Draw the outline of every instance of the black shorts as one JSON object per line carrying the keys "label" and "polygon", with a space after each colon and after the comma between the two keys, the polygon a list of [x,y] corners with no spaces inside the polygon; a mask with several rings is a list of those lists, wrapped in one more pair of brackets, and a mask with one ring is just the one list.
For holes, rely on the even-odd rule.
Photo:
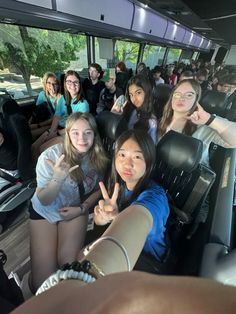
{"label": "black shorts", "polygon": [[45,220],[45,218],[43,217],[34,210],[31,202],[30,201],[29,211],[29,215],[31,220]]}

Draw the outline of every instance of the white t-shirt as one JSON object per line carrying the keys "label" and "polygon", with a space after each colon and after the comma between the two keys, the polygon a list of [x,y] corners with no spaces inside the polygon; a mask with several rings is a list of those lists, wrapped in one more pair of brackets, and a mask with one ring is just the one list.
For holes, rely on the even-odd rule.
{"label": "white t-shirt", "polygon": [[[46,219],[51,223],[55,223],[59,221],[63,220],[58,211],[58,209],[68,206],[79,206],[81,202],[80,201],[80,197],[78,184],[74,181],[68,176],[63,183],[59,192],[57,196],[50,205],[42,205],[37,196],[36,191],[31,199],[34,210],[40,215]],[[41,154],[38,160],[36,168],[37,178],[37,187],[41,188],[45,188],[47,186],[53,175],[53,170],[52,165],[48,163],[47,159],[51,159],[51,160],[56,162],[63,153],[63,144],[57,144],[51,147],[50,147]],[[82,168],[84,175],[83,186],[84,184],[85,195],[93,191],[98,183],[99,179],[98,175],[95,170],[91,166],[89,161],[85,156],[80,166]]]}

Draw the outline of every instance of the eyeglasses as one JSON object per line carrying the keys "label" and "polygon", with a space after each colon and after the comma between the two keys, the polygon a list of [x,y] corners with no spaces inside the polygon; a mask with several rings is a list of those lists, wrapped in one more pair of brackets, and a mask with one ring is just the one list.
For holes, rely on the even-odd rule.
{"label": "eyeglasses", "polygon": [[183,94],[179,92],[174,92],[173,94],[173,98],[178,99],[191,100],[195,97],[195,93],[189,92]]}
{"label": "eyeglasses", "polygon": [[79,83],[81,82],[77,81],[66,80],[66,84],[69,86],[76,85],[74,86],[78,86],[81,84]]}
{"label": "eyeglasses", "polygon": [[54,86],[58,86],[58,83],[46,82],[47,85]]}

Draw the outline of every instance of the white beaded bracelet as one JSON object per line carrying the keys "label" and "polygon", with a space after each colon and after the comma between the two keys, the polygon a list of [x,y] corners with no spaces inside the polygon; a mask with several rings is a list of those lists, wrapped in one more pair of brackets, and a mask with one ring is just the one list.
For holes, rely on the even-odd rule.
{"label": "white beaded bracelet", "polygon": [[91,283],[96,281],[96,278],[85,272],[81,271],[75,271],[72,269],[68,269],[64,271],[62,270],[57,270],[57,272],[53,274],[47,279],[43,282],[43,283],[39,288],[36,293],[36,295],[40,294],[45,291],[58,284],[60,281],[70,279],[77,279],[85,282],[86,283]]}

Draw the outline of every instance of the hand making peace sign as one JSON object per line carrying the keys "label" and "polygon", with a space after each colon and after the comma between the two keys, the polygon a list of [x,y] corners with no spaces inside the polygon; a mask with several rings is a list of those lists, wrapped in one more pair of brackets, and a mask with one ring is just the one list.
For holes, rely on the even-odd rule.
{"label": "hand making peace sign", "polygon": [[60,158],[55,162],[50,159],[47,159],[48,163],[53,167],[54,174],[53,175],[54,178],[60,181],[62,181],[74,170],[80,166],[78,165],[76,165],[72,167],[70,167],[70,165],[64,161],[65,156],[63,153]]}
{"label": "hand making peace sign", "polygon": [[[117,183],[115,184],[113,193],[111,199],[103,182],[99,182],[99,184],[102,194],[103,198],[104,199],[99,201],[97,206],[94,208],[95,218],[95,222],[100,225],[105,224],[109,222],[115,218],[118,214],[119,213],[117,204],[117,200],[119,193],[119,184]],[[96,219],[99,215],[99,219]]]}

